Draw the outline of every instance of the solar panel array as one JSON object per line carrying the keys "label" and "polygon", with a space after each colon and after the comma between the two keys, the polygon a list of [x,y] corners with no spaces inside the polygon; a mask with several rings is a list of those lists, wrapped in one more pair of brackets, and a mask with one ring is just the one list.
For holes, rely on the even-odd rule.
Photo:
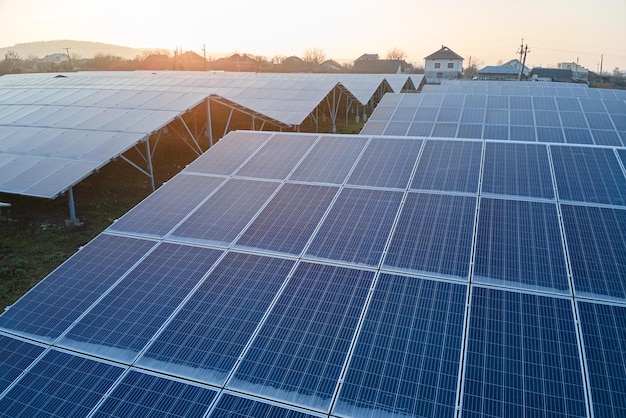
{"label": "solar panel array", "polygon": [[190,72],[78,72],[59,77],[49,74],[25,74],[0,77],[0,192],[48,198],[54,198],[115,158],[137,145],[151,133],[160,129],[185,112],[203,102],[211,95],[222,97],[247,108],[283,126],[301,124],[336,86],[340,85],[342,93],[365,105],[385,83],[400,92],[409,79],[419,83],[422,79],[407,75],[309,74],[274,74]]}
{"label": "solar panel array", "polygon": [[415,95],[389,94],[385,96],[360,133],[378,135],[395,135],[504,140],[532,142],[602,145],[623,147],[626,141],[626,91],[593,89],[578,84],[494,82],[475,83],[444,83],[441,87],[425,86],[423,94]]}
{"label": "solar panel array", "polygon": [[354,135],[345,136],[234,131],[75,254],[0,316],[0,416],[177,416],[410,417],[623,416],[626,412],[626,281],[626,148],[484,140]]}

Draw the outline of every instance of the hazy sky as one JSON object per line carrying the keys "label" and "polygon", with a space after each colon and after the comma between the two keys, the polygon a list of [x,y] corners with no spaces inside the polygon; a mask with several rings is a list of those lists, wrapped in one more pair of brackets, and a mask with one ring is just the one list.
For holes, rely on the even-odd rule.
{"label": "hazy sky", "polygon": [[325,52],[326,57],[341,61],[352,60],[364,53],[377,53],[383,58],[391,49],[398,48],[406,53],[408,61],[422,65],[424,57],[446,45],[467,60],[470,56],[486,66],[515,58],[522,38],[529,46],[527,66],[555,66],[557,62],[576,62],[596,72],[603,54],[603,70],[610,71],[617,67],[626,72],[626,0],[529,0],[518,2],[475,0],[449,0],[428,2],[417,0],[323,0],[310,1],[290,0],[207,0],[201,1],[179,0],[114,0],[102,1],[80,0],[0,0],[0,48],[20,43],[47,40],[85,40],[142,48],[180,48],[200,53],[204,42],[207,51],[227,53],[239,52],[268,57],[296,55],[303,56],[306,49],[319,48]]}

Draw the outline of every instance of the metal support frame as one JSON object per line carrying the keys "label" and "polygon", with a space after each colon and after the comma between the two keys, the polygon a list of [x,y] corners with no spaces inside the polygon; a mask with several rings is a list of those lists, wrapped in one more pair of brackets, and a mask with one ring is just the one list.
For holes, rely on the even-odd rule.
{"label": "metal support frame", "polygon": [[207,99],[207,135],[206,135],[209,139],[209,147],[211,147],[214,145],[213,136],[213,129],[212,122],[211,109],[210,107],[211,103],[211,99],[209,96]]}
{"label": "metal support frame", "polygon": [[75,203],[73,191],[73,186],[68,189],[69,213],[70,211],[70,220],[73,224],[78,222],[78,220],[76,216]]}

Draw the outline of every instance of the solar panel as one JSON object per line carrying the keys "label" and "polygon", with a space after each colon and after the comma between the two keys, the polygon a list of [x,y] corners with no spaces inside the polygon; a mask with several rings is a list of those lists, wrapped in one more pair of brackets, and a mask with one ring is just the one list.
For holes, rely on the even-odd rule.
{"label": "solar panel", "polygon": [[374,276],[374,272],[330,266],[302,263],[297,268],[226,387],[322,412],[328,410],[363,307]]}
{"label": "solar panel", "polygon": [[218,251],[205,248],[162,243],[109,292],[61,338],[60,345],[89,353],[96,356],[126,362],[132,361],[184,299],[198,284],[220,255]]}
{"label": "solar panel", "polygon": [[626,307],[592,303],[580,301],[578,303],[584,348],[586,355],[586,366],[589,371],[589,378],[591,390],[591,402],[595,416],[617,417],[626,413],[626,399],[623,395],[623,389],[626,385],[626,375],[623,371],[626,366],[626,337],[623,332],[626,327]]}
{"label": "solar panel", "polygon": [[25,341],[0,334],[0,394],[13,383],[13,381],[46,349],[44,347],[30,343]]}
{"label": "solar panel", "polygon": [[430,140],[426,142],[410,187],[419,190],[434,190],[476,193],[478,188],[482,154],[482,146],[481,142],[439,141]]}
{"label": "solar panel", "polygon": [[124,368],[116,365],[56,350],[50,350],[23,375],[0,399],[0,415],[6,417],[27,417],[42,416],[73,417],[77,418],[86,416],[122,373]]}
{"label": "solar panel", "polygon": [[556,205],[552,203],[506,200],[481,198],[478,227],[476,238],[476,252],[473,278],[475,282],[490,283],[505,283],[512,287],[525,287],[539,290],[543,289],[570,294],[570,290],[564,250]]}
{"label": "solar panel", "polygon": [[288,409],[283,405],[267,403],[245,397],[232,395],[227,393],[221,397],[218,403],[208,416],[211,418],[262,418],[276,416],[287,418],[308,418],[321,417],[321,415],[307,413],[292,409]]}
{"label": "solar panel", "polygon": [[326,217],[305,254],[315,257],[373,266],[378,267],[392,225],[404,194],[399,192],[363,189],[344,188]]}
{"label": "solar panel", "polygon": [[289,260],[237,253],[228,253],[149,347],[138,361],[138,365],[158,371],[208,383],[222,387],[229,373],[239,358],[258,324],[285,281],[295,262]]}
{"label": "solar panel", "polygon": [[467,287],[463,285],[388,274],[381,274],[378,280],[336,403],[332,413],[342,416],[372,417],[379,416],[412,416],[437,417],[454,416],[459,368],[458,363],[461,352],[464,315]]}
{"label": "solar panel", "polygon": [[464,417],[544,415],[575,417],[586,416],[587,410],[584,382],[571,300],[485,288],[475,286],[472,290],[472,306],[467,341],[465,370],[464,374],[462,408]]}
{"label": "solar panel", "polygon": [[468,279],[476,206],[476,197],[420,193],[409,193],[384,260],[384,267],[404,271],[421,272],[425,274]]}

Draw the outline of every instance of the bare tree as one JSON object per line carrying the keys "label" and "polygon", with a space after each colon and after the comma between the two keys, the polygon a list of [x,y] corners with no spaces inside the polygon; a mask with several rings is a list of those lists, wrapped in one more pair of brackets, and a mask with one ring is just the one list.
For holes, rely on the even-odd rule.
{"label": "bare tree", "polygon": [[405,60],[406,58],[406,53],[402,50],[398,48],[393,48],[393,49],[387,52],[386,58],[390,60]]}
{"label": "bare tree", "polygon": [[306,62],[316,65],[318,65],[325,61],[325,54],[323,50],[318,48],[311,48],[309,49],[305,50],[303,60]]}
{"label": "bare tree", "polygon": [[271,58],[271,63],[276,65],[280,65],[284,61],[286,57],[281,55],[276,55]]}
{"label": "bare tree", "polygon": [[478,67],[483,65],[483,61],[474,57],[470,56],[468,59],[467,63],[467,67],[463,70],[463,76],[470,79],[474,78],[477,74],[479,69],[480,68]]}

